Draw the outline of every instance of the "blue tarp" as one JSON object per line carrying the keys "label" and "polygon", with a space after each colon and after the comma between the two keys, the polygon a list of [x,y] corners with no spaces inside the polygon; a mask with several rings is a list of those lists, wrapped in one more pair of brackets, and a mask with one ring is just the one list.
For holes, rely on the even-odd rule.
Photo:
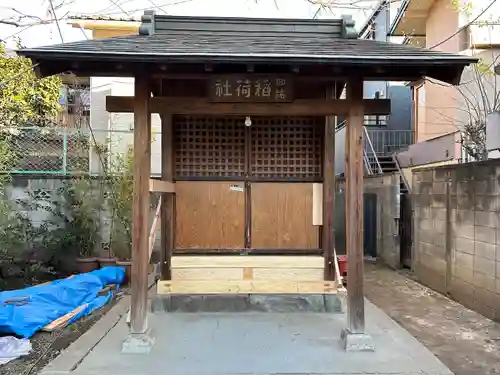
{"label": "blue tarp", "polygon": [[99,270],[52,282],[20,290],[0,292],[0,332],[13,334],[23,337],[28,338],[48,324],[84,304],[89,305],[69,322],[75,321],[106,304],[112,297],[114,291],[109,291],[106,295],[98,296],[99,292],[106,286],[112,284],[119,286],[123,280],[125,271],[122,267],[104,267]]}

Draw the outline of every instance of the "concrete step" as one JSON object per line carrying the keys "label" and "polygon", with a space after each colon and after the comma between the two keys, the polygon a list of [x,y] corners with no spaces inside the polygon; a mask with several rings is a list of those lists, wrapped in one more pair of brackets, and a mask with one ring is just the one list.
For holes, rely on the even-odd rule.
{"label": "concrete step", "polygon": [[256,294],[252,293],[248,294],[232,294],[178,295],[159,295],[154,298],[151,304],[152,312],[156,314],[180,312],[186,313],[215,312],[251,312],[274,313],[291,313],[295,312],[300,313],[308,312],[317,313],[325,312],[330,313],[344,313],[346,306],[346,292],[344,288],[336,293],[320,294]]}

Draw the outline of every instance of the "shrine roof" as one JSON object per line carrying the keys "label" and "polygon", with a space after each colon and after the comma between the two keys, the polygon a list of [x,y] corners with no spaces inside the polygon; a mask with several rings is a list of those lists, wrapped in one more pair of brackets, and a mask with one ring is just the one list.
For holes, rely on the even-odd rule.
{"label": "shrine roof", "polygon": [[188,17],[157,15],[149,11],[144,14],[138,35],[124,36],[80,41],[19,50],[19,54],[30,58],[37,64],[41,75],[55,74],[65,70],[77,71],[84,70],[90,75],[108,74],[112,72],[99,72],[99,63],[116,64],[130,64],[125,69],[127,74],[134,64],[239,64],[326,65],[338,67],[374,68],[385,71],[379,78],[407,80],[427,76],[454,84],[458,83],[464,67],[478,60],[467,56],[417,48],[412,46],[369,40],[359,39],[351,18],[320,20],[298,19],[262,19],[240,18]]}

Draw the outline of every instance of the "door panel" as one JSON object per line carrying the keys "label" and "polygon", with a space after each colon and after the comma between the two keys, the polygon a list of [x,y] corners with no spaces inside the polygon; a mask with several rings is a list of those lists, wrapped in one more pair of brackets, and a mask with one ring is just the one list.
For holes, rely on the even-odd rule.
{"label": "door panel", "polygon": [[313,183],[251,183],[251,213],[252,217],[251,224],[251,240],[252,248],[289,249],[315,249],[319,247],[319,229],[312,224]]}
{"label": "door panel", "polygon": [[231,249],[244,247],[244,215],[245,195],[243,189],[243,183],[239,182],[213,181],[177,181],[176,186],[176,222],[175,245],[176,249],[190,249],[194,248],[209,249]]}

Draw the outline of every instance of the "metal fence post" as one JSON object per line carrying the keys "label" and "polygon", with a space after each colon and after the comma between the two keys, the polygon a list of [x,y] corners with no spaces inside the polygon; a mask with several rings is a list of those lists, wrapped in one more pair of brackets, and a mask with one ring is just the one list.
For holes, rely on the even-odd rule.
{"label": "metal fence post", "polygon": [[62,166],[62,170],[65,175],[67,174],[67,160],[68,156],[67,131],[68,130],[64,129],[63,134],[63,155]]}

